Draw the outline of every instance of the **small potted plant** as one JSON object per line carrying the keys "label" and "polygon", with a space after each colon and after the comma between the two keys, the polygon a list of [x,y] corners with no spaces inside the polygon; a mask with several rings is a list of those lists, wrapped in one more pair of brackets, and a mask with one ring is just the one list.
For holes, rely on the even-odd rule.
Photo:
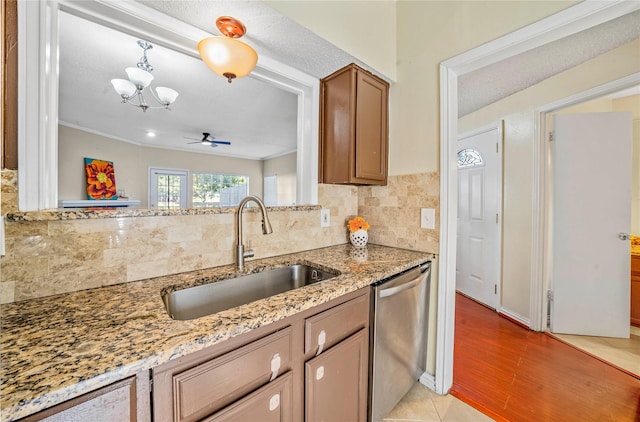
{"label": "small potted plant", "polygon": [[347,226],[349,230],[350,240],[353,246],[360,247],[365,247],[368,241],[368,235],[367,230],[371,227],[362,216],[358,216],[348,221]]}

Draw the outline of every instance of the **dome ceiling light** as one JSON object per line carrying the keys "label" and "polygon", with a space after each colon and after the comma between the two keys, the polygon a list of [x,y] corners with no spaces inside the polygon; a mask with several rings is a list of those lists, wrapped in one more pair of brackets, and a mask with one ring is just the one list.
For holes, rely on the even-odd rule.
{"label": "dome ceiling light", "polygon": [[144,97],[144,89],[148,87],[153,79],[152,72],[154,68],[149,63],[147,57],[147,51],[153,48],[152,44],[143,40],[138,40],[137,43],[143,50],[143,55],[137,65],[137,67],[128,67],[125,70],[129,79],[112,79],[111,82],[114,88],[122,99],[122,103],[127,103],[140,108],[145,112],[150,108],[160,108],[169,109],[169,105],[175,101],[179,93],[170,88],[164,87],[158,87],[154,89],[149,89],[156,101],[162,105],[156,106],[152,106],[148,105]]}
{"label": "dome ceiling light", "polygon": [[217,74],[226,78],[230,84],[233,79],[243,77],[247,75],[255,68],[258,58],[256,51],[250,46],[239,40],[246,32],[245,26],[238,20],[232,17],[226,16],[221,16],[216,21],[216,26],[224,36],[214,36],[202,39],[198,44],[198,50],[202,59],[209,68]]}

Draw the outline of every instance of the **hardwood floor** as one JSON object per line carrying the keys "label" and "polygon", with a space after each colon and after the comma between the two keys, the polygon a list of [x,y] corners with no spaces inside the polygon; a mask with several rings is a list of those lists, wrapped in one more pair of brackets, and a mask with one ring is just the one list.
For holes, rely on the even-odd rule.
{"label": "hardwood floor", "polygon": [[531,331],[501,317],[495,312],[457,293],[456,302],[454,381],[450,393],[498,421],[534,422],[549,421],[640,422],[640,381],[629,375],[545,334]]}

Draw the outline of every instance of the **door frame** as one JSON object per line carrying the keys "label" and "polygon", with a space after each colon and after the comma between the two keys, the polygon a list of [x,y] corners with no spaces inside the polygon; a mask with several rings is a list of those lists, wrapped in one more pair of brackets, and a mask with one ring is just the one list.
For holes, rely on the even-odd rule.
{"label": "door frame", "polygon": [[[458,141],[462,138],[466,138],[482,134],[493,130],[497,130],[498,142],[499,145],[497,153],[497,172],[498,186],[497,211],[499,215],[498,234],[499,256],[498,270],[496,283],[497,287],[496,293],[497,299],[497,304],[495,308],[496,312],[504,312],[501,305],[502,276],[503,256],[503,206],[504,184],[503,179],[504,171],[503,167],[504,141],[504,120],[499,120],[472,130],[462,133],[458,135]],[[456,145],[456,151],[460,148]],[[456,216],[457,214],[457,206],[456,208]]]}
{"label": "door frame", "polygon": [[[458,103],[458,77],[462,75],[584,30],[640,9],[640,2],[620,0],[605,2],[587,0],[504,36],[444,61],[440,65],[440,232],[437,304],[436,364],[435,375],[425,374],[420,380],[440,394],[446,394],[453,384],[453,362],[455,307],[455,276],[457,209],[457,171],[455,158],[457,137]],[[531,279],[539,284],[543,268],[537,265],[542,262],[542,227],[543,219],[541,174],[539,170],[543,164],[539,149],[534,149],[533,209],[534,221],[532,232],[532,262]],[[538,310],[543,307],[540,294],[531,294],[531,309]],[[538,327],[542,322],[542,313],[532,312],[531,326]]]}
{"label": "door frame", "polygon": [[[540,166],[535,169],[539,176],[540,186],[540,194],[539,201],[542,212],[535,215],[539,229],[538,262],[531,262],[542,269],[539,278],[533,278],[531,284],[531,307],[532,323],[530,328],[536,331],[545,331],[548,327],[549,310],[548,303],[548,292],[551,286],[552,240],[551,210],[552,206],[551,173],[552,169],[551,160],[543,159],[539,162]],[[626,77],[607,83],[536,108],[534,118],[536,123],[534,131],[534,138],[538,141],[536,147],[539,157],[549,157],[550,153],[549,139],[548,116],[556,111],[601,97],[622,90],[636,86],[640,84],[640,71]],[[536,314],[540,318],[533,318]]]}

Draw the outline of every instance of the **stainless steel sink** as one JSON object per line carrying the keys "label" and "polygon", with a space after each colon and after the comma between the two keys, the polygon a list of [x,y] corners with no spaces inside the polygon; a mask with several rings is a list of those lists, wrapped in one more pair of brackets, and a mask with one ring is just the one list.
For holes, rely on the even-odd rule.
{"label": "stainless steel sink", "polygon": [[302,264],[297,264],[289,266],[223,280],[204,285],[188,288],[167,293],[162,296],[167,312],[174,320],[189,320],[212,314],[291,290],[334,277],[341,274],[337,271],[329,271]]}

